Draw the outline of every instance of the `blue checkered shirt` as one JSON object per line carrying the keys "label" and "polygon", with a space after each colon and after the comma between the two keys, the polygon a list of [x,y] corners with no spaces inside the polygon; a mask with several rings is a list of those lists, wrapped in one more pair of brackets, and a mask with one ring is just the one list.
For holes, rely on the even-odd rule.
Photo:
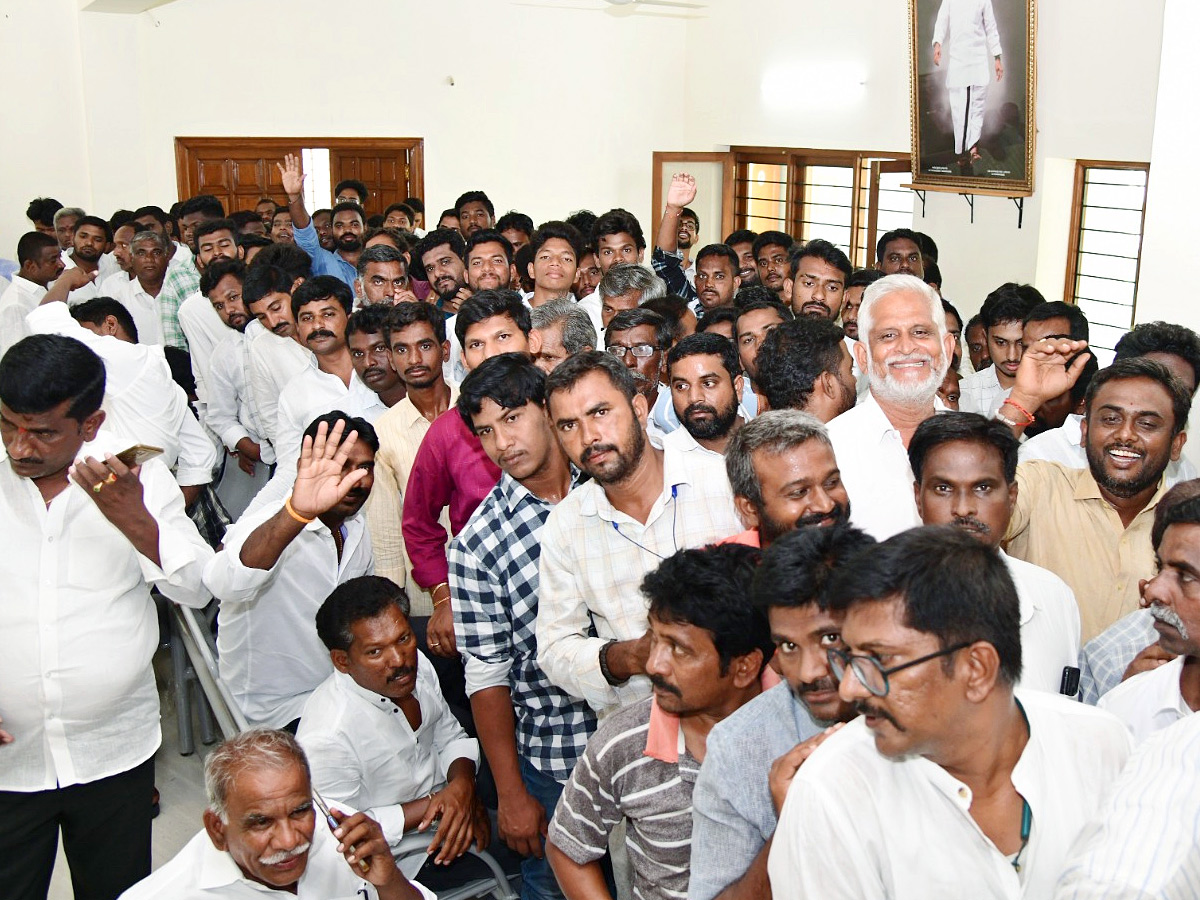
{"label": "blue checkered shirt", "polygon": [[1080,700],[1094,706],[1099,698],[1121,682],[1124,672],[1137,654],[1150,645],[1157,642],[1158,636],[1153,624],[1153,618],[1147,609],[1130,612],[1083,646],[1080,657]]}
{"label": "blue checkered shirt", "polygon": [[[554,505],[538,498],[505,473],[496,487],[487,495],[465,527],[448,546],[449,579],[458,649],[490,666],[508,665],[508,680],[515,712],[517,746],[522,756],[543,773],[565,783],[598,723],[588,704],[575,700],[551,683],[537,663],[536,631],[541,531]],[[575,485],[581,476],[573,471]]]}

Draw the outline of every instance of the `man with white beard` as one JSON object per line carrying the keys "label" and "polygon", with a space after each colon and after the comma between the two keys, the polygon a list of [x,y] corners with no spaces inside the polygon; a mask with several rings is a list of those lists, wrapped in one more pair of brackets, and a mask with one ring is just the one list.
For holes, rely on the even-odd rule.
{"label": "man with white beard", "polygon": [[906,449],[918,424],[935,413],[935,397],[952,357],[953,337],[947,332],[940,298],[934,290],[912,274],[894,274],[878,280],[865,290],[858,316],[859,341],[853,347],[859,369],[868,375],[869,391],[857,406],[833,419],[827,426],[851,505],[851,522],[881,541],[921,523],[913,493],[913,476]]}

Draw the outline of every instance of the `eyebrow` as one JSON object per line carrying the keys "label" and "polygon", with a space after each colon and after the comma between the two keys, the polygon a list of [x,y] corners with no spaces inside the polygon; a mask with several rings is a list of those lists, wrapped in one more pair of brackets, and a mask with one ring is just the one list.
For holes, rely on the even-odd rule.
{"label": "eyebrow", "polygon": [[1127,408],[1113,403],[1110,403],[1101,405],[1100,410],[1109,410],[1131,415],[1135,417],[1148,416],[1156,418],[1165,418],[1162,414],[1155,410],[1137,410],[1131,411]]}

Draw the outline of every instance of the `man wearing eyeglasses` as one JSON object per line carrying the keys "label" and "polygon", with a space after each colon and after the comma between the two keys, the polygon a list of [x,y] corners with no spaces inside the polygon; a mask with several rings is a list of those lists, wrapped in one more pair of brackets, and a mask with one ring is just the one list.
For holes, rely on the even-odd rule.
{"label": "man wearing eyeglasses", "polygon": [[650,310],[635,308],[617,313],[610,322],[605,333],[605,344],[607,351],[619,359],[632,372],[639,394],[644,397],[652,410],[655,406],[665,370],[665,357],[670,341],[666,320],[660,315]]}
{"label": "man wearing eyeglasses", "polygon": [[1051,895],[1072,843],[1096,812],[1131,751],[1131,737],[1118,720],[1046,691],[1013,692],[1022,671],[1019,599],[1005,563],[989,546],[951,526],[926,526],[901,533],[861,553],[837,573],[830,588],[830,608],[845,612],[841,632],[844,648],[829,649],[830,667],[839,681],[839,696],[863,714],[831,737],[800,768],[787,795],[770,855],[769,873],[774,898],[925,900],[929,898],[1043,898]]}

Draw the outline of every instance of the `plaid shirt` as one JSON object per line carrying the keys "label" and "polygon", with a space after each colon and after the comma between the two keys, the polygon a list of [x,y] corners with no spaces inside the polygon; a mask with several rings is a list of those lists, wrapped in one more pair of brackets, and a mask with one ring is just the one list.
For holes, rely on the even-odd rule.
{"label": "plaid shirt", "polygon": [[1080,657],[1080,688],[1079,699],[1086,704],[1095,705],[1099,698],[1121,682],[1126,669],[1138,653],[1157,641],[1158,637],[1153,625],[1153,619],[1148,610],[1137,610],[1123,617],[1084,645]]}
{"label": "plaid shirt", "polygon": [[188,344],[179,320],[179,309],[186,298],[199,291],[200,276],[192,260],[185,260],[169,268],[157,299],[164,337],[164,345],[187,350]]}
{"label": "plaid shirt", "polygon": [[[554,506],[538,498],[505,473],[495,488],[488,494],[465,527],[448,546],[449,578],[458,648],[466,655],[491,667],[506,667],[516,718],[516,736],[520,754],[538,770],[565,783],[598,723],[588,704],[573,699],[551,683],[537,663],[536,624],[542,527]],[[573,471],[575,485],[581,476]]]}

